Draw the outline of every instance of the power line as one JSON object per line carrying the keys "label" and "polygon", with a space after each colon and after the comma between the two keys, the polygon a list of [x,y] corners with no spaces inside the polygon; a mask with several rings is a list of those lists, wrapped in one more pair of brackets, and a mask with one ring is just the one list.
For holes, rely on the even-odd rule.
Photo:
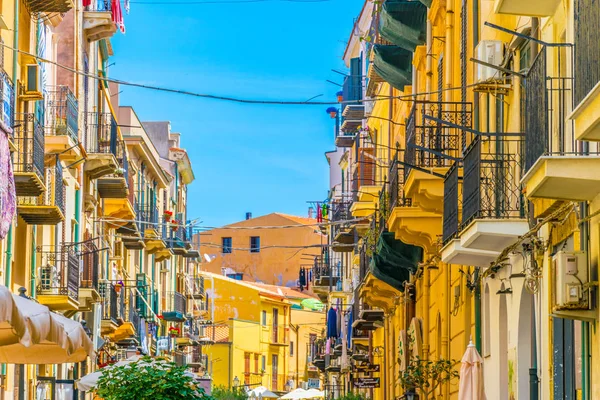
{"label": "power line", "polygon": [[277,2],[304,3],[319,3],[330,2],[333,0],[223,0],[221,1],[210,0],[206,1],[181,1],[169,2],[159,1],[155,2],[149,1],[131,1],[130,4],[153,5],[198,5],[209,4],[213,5],[217,4],[235,4],[254,3]]}
{"label": "power line", "polygon": [[280,105],[318,105],[322,106],[326,105],[351,104],[355,105],[360,104],[395,99],[411,101],[419,97],[447,91],[454,91],[477,86],[476,82],[465,86],[449,87],[434,91],[417,93],[395,96],[379,96],[374,99],[367,99],[343,101],[342,102],[332,101],[328,102],[322,101],[318,102],[312,101],[298,101],[294,100],[290,101],[276,100],[250,99],[246,99],[229,96],[207,94],[143,84],[105,77],[89,73],[72,68],[54,61],[48,60],[31,53],[21,50],[0,42],[0,46],[10,49],[19,53],[27,55],[38,61],[54,65],[58,67],[79,75],[89,77],[104,82],[164,92],[214,100],[225,101],[243,104]]}

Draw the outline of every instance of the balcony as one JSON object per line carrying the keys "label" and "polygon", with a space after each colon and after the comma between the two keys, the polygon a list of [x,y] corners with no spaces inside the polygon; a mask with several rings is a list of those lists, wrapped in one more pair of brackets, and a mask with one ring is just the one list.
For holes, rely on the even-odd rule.
{"label": "balcony", "polygon": [[512,0],[494,0],[495,12],[499,14],[508,14],[526,16],[548,17],[554,14],[559,4],[561,3],[560,0],[530,0],[526,1]]}
{"label": "balcony", "polygon": [[53,246],[39,246],[36,251],[39,258],[40,265],[38,269],[36,289],[36,298],[40,303],[55,311],[75,311],[79,309],[79,289],[80,283],[79,268],[80,256],[76,253],[73,245],[65,245],[56,250]]}
{"label": "balcony", "polygon": [[44,130],[36,115],[32,113],[27,114],[19,114],[15,119],[15,125],[13,135],[14,144],[16,149],[13,155],[13,164],[15,183],[15,187],[17,196],[39,196],[45,191],[44,180],[45,173],[44,156]]}
{"label": "balcony", "polygon": [[406,179],[405,167],[400,163],[403,153],[400,151],[395,154],[390,165],[388,190],[389,194],[389,215],[387,219],[387,227],[389,232],[393,232],[396,239],[405,243],[421,247],[427,250],[433,250],[438,237],[441,233],[441,215],[437,213],[426,211],[418,207],[414,206],[412,200],[406,196],[405,185],[405,177]]}
{"label": "balcony", "polygon": [[81,277],[79,295],[79,311],[91,311],[93,303],[100,301],[99,288],[100,251],[101,243],[100,238],[91,238],[89,234],[83,242],[76,244],[75,248],[81,255],[83,262],[83,268]]}
{"label": "balcony", "polygon": [[[136,337],[139,333],[141,319],[136,301],[137,293],[135,289],[135,282],[131,281],[123,282],[116,282],[112,282],[117,292],[117,323],[118,327],[108,335],[112,342],[118,342]],[[137,340],[141,340],[138,336]]]}
{"label": "balcony", "polygon": [[404,161],[410,166],[405,167],[405,192],[407,197],[411,198],[414,205],[428,212],[441,214],[443,209],[444,186],[442,178],[460,155],[460,143],[466,143],[465,132],[456,127],[462,126],[471,128],[472,103],[416,101],[414,104],[406,124],[406,140]]}
{"label": "balcony", "polygon": [[[362,100],[363,84],[363,77],[360,75],[350,75],[345,77],[342,89],[344,103],[342,105],[342,116],[341,131],[345,133],[348,132],[356,132],[358,128],[362,125],[362,121],[365,115],[365,108],[361,101]],[[359,68],[355,68],[353,64],[353,67],[350,72],[360,70]],[[354,101],[357,103],[350,103]]]}
{"label": "balcony", "polygon": [[111,113],[87,113],[86,120],[87,131],[85,147],[87,154],[87,158],[84,166],[84,170],[93,181],[106,175],[115,174],[119,167],[117,159],[118,140],[117,133],[117,125]]}
{"label": "balcony", "polygon": [[[321,257],[316,257],[312,270],[312,281],[313,290],[322,300],[327,298],[329,292],[336,289],[341,278],[340,276],[341,272],[341,260],[332,261],[327,256],[325,260]],[[333,262],[333,267],[329,264]]]}
{"label": "balcony", "polygon": [[190,299],[205,299],[205,295],[204,276],[196,277],[188,278],[187,280],[190,286],[187,292],[187,297]]}
{"label": "balcony", "polygon": [[51,14],[63,14],[67,12],[73,8],[73,0],[25,0],[24,3],[28,10],[32,14],[42,13]]}
{"label": "balcony", "polygon": [[356,137],[353,149],[352,172],[352,185],[353,203],[350,210],[354,218],[369,217],[376,210],[379,197],[379,193],[383,185],[383,181],[377,180],[377,169],[378,149],[372,141],[368,134],[362,134]]}
{"label": "balcony", "polygon": [[186,320],[187,316],[187,302],[186,298],[182,293],[178,292],[167,292],[164,299],[165,301],[165,306],[162,311],[163,321],[182,322]]}
{"label": "balcony", "polygon": [[[179,222],[175,224],[169,224],[168,231],[169,229],[169,237],[167,240],[167,245],[172,251],[175,255],[183,255],[187,254],[188,245],[188,241],[185,227],[180,224],[183,222]],[[167,229],[167,227],[164,228]]]}
{"label": "balcony", "polygon": [[31,225],[56,225],[64,220],[65,210],[65,199],[63,175],[63,167],[57,155],[51,157],[54,165],[45,168],[45,182],[44,186],[46,190],[38,196],[22,196],[17,199],[17,214],[27,223]]}
{"label": "balcony", "polygon": [[44,127],[45,133],[45,149],[48,154],[58,154],[61,160],[70,163],[74,162],[82,158],[82,152],[79,143],[78,114],[78,103],[76,97],[67,86],[58,86],[51,89],[46,95],[45,116],[46,123]]}
{"label": "balcony", "polygon": [[124,297],[121,296],[122,286],[118,284],[116,285],[111,282],[105,281],[99,283],[99,289],[102,305],[101,328],[101,333],[105,335],[114,333],[119,326],[124,314]]}
{"label": "balcony", "polygon": [[272,326],[270,332],[268,332],[268,344],[276,346],[289,346],[289,340],[288,336],[289,332],[289,328],[285,328],[281,326],[275,325],[277,326]]}
{"label": "balcony", "polygon": [[113,21],[113,11],[111,8],[112,3],[108,0],[97,0],[97,7],[87,6],[83,13],[83,29],[88,41],[92,42],[111,38],[117,30],[117,26]]}
{"label": "balcony", "polygon": [[97,180],[97,188],[100,198],[107,199],[127,199],[129,191],[129,166],[125,144],[122,140],[117,143],[117,148],[116,155],[118,166],[113,174],[103,176]]}
{"label": "balcony", "polygon": [[[533,99],[527,103],[523,114],[527,116],[526,121],[525,172],[522,182],[527,199],[551,199],[555,201],[590,201],[600,194],[600,176],[596,172],[600,167],[600,156],[598,145],[579,141],[574,131],[572,122],[564,123],[564,116],[572,107],[573,78],[569,77],[548,77],[546,64],[550,61],[547,51],[559,51],[555,49],[542,49],[530,71],[526,84],[526,99]],[[583,132],[581,125],[577,128],[579,133]],[[575,126],[579,123],[575,117]],[[535,214],[541,214],[537,209]]]}
{"label": "balcony", "polygon": [[158,293],[152,287],[149,277],[143,273],[137,273],[135,283],[131,284],[136,288],[135,304],[138,311],[141,318],[150,319],[154,318],[153,311],[158,313],[158,298],[154,295]]}
{"label": "balcony", "polygon": [[[11,142],[13,139],[15,121],[14,104],[14,95],[15,97],[14,84],[6,72],[0,68],[0,93],[4,94],[0,100],[1,109],[0,112],[0,129],[6,132]],[[14,143],[10,144],[14,146]]]}

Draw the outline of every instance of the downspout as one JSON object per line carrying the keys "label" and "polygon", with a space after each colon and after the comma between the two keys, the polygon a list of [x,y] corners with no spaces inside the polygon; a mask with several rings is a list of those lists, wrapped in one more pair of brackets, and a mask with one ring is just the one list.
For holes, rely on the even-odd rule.
{"label": "downspout", "polygon": [[[473,48],[475,49],[479,42],[479,1],[472,1],[473,29]],[[474,94],[473,109],[473,129],[479,129],[479,97],[477,93]],[[476,289],[475,296],[476,299],[475,304],[476,311],[479,306],[478,306],[477,302],[480,297],[479,289]],[[478,316],[477,311],[475,316],[477,325]],[[477,332],[476,335],[476,342],[481,340],[477,338]],[[479,345],[476,345],[479,352],[480,350]],[[479,274],[477,270],[476,275]]]}
{"label": "downspout", "polygon": [[475,305],[474,303],[475,311],[475,342],[477,350],[481,355],[482,347],[482,332],[481,299],[481,292],[480,273],[479,266],[475,270],[474,277],[475,285],[476,285],[474,293],[475,297]]}
{"label": "downspout", "polygon": [[[5,285],[10,291],[12,278],[11,274],[12,258],[13,234],[13,228],[14,224],[11,224],[7,234],[5,268]],[[19,7],[20,1],[14,1],[14,19],[13,42],[13,48],[16,49],[18,48]],[[12,78],[13,84],[16,89],[17,83],[18,55],[17,50],[13,50],[13,65]],[[16,113],[18,104],[18,96],[14,95],[13,112]],[[5,372],[5,366],[3,365],[2,371]]]}
{"label": "downspout", "polygon": [[429,335],[430,331],[430,320],[429,316],[430,302],[430,271],[428,265],[424,267],[423,282],[423,304],[424,308],[423,317],[423,343],[422,348],[423,354],[423,358],[425,361],[429,360],[430,344],[430,339]]}
{"label": "downspout", "polygon": [[30,296],[35,299],[36,291],[35,293],[36,269],[35,265],[36,263],[36,251],[37,229],[37,225],[32,225],[32,243],[31,247],[30,268]]}
{"label": "downspout", "polygon": [[[450,345],[451,329],[450,325],[451,303],[451,276],[450,265],[444,263],[443,266],[446,280],[445,283],[446,298],[444,304],[444,309],[445,325],[443,329],[442,343],[443,357],[446,360],[450,360]],[[443,399],[448,400],[450,396],[450,383],[449,381],[444,384],[443,389]]]}
{"label": "downspout", "polygon": [[426,100],[430,101],[431,97],[433,73],[432,67],[433,63],[432,57],[433,59],[432,46],[433,42],[432,37],[432,24],[430,19],[427,19],[426,34],[426,47],[427,51],[426,58]]}
{"label": "downspout", "polygon": [[445,89],[446,89],[444,98],[446,102],[451,102],[453,97],[450,88],[452,87],[453,77],[453,65],[454,55],[453,51],[454,35],[454,0],[446,0],[446,30],[445,45],[446,45],[444,57],[445,69],[446,70],[445,77]]}

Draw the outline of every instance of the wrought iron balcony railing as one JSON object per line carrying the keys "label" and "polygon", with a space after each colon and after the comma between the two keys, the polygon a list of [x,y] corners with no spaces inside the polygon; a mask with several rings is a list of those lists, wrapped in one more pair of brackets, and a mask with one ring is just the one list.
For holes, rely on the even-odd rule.
{"label": "wrought iron balcony railing", "polygon": [[82,254],[83,264],[81,283],[82,288],[99,290],[99,277],[100,261],[99,246],[100,238],[91,238],[91,235],[87,234],[84,241],[76,246],[76,251],[78,251]]}
{"label": "wrought iron balcony railing", "polygon": [[410,198],[405,197],[404,191],[405,167],[399,162],[399,158],[403,156],[403,151],[398,150],[394,156],[390,165],[389,172],[389,186],[388,190],[389,194],[389,211],[392,211],[396,207],[400,207],[411,206],[412,203]]}
{"label": "wrought iron balcony railing", "polygon": [[25,0],[24,3],[28,10],[32,14],[42,13],[53,14],[62,14],[66,13],[73,8],[73,0]]}
{"label": "wrought iron balcony railing", "polygon": [[201,277],[196,277],[188,278],[188,282],[190,286],[187,292],[188,298],[202,298],[205,294],[204,277],[200,276]]}
{"label": "wrought iron balcony railing", "polygon": [[174,312],[179,313],[185,316],[187,313],[187,300],[185,296],[179,292],[175,291],[173,292],[169,292],[165,293],[165,307],[163,312]]}
{"label": "wrought iron balcony railing", "polygon": [[348,220],[352,218],[351,211],[350,213],[350,208],[352,204],[351,200],[347,198],[341,198],[343,199],[333,201],[330,206],[331,208],[331,221],[336,222]]}
{"label": "wrought iron balcony railing", "polygon": [[[457,127],[464,127],[471,128],[472,120],[472,104],[459,102],[445,102],[415,101],[406,125],[406,141],[404,161],[410,165],[421,168],[451,167],[455,159],[460,156],[460,148],[461,142],[465,148],[467,140],[465,131]],[[412,168],[405,166],[405,175],[407,178]]]}
{"label": "wrought iron balcony railing", "polygon": [[85,144],[87,153],[104,154],[112,154],[117,157],[118,140],[117,133],[117,124],[111,113],[103,113],[91,112],[86,115],[87,125],[86,142]]}
{"label": "wrought iron balcony railing", "polygon": [[79,288],[80,284],[79,267],[80,256],[75,251],[73,245],[65,245],[57,249],[47,246],[39,246],[36,251],[40,257],[40,263],[37,285],[37,290],[38,294],[46,296],[52,295],[63,296],[67,296],[72,300],[77,301],[79,297]]}
{"label": "wrought iron balcony railing", "polygon": [[[146,204],[142,203],[140,198],[140,194],[138,192],[138,199],[135,204],[135,209],[137,217],[137,221],[139,231],[143,233],[144,231],[149,229],[154,230],[157,232],[161,231],[159,224],[159,218],[158,209],[156,205]],[[167,233],[163,233],[163,237],[164,235]]]}
{"label": "wrought iron balcony railing", "polygon": [[454,238],[458,232],[459,226],[459,214],[462,186],[462,180],[460,176],[460,165],[458,162],[453,165],[445,176],[444,185],[444,199],[443,220],[442,239],[445,244],[449,240]]}
{"label": "wrought iron balcony railing", "polygon": [[0,68],[0,92],[2,95],[0,102],[2,108],[0,112],[0,123],[14,136],[13,130],[15,125],[14,98],[14,85],[12,81],[4,70]]}
{"label": "wrought iron balcony railing", "polygon": [[13,165],[15,173],[35,173],[40,177],[44,177],[44,148],[45,144],[44,135],[44,129],[36,114],[30,113],[18,114],[16,117],[14,131],[14,143],[17,149],[13,156]]}
{"label": "wrought iron balcony railing", "polygon": [[102,320],[110,321],[115,324],[122,318],[124,311],[124,297],[119,293],[124,289],[119,283],[115,284],[113,282],[99,282],[99,290],[102,306]]}
{"label": "wrought iron balcony railing", "polygon": [[61,136],[65,135],[70,137],[75,144],[79,142],[78,133],[78,103],[76,97],[67,86],[59,86],[52,88],[47,94],[46,99],[46,116],[45,131],[46,135],[55,136]]}
{"label": "wrought iron balcony railing", "polygon": [[474,219],[484,218],[495,219],[524,218],[524,202],[520,188],[520,181],[522,169],[520,152],[522,144],[520,140],[512,140],[500,137],[493,139],[476,137],[465,153],[463,179],[462,224],[463,228]]}

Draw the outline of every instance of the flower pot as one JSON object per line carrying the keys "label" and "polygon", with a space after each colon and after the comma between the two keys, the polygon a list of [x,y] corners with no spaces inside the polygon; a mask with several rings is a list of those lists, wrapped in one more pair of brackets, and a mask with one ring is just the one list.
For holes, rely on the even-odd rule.
{"label": "flower pot", "polygon": [[330,116],[333,120],[334,118],[335,120],[337,113],[336,111],[332,111],[331,113],[330,111]]}

